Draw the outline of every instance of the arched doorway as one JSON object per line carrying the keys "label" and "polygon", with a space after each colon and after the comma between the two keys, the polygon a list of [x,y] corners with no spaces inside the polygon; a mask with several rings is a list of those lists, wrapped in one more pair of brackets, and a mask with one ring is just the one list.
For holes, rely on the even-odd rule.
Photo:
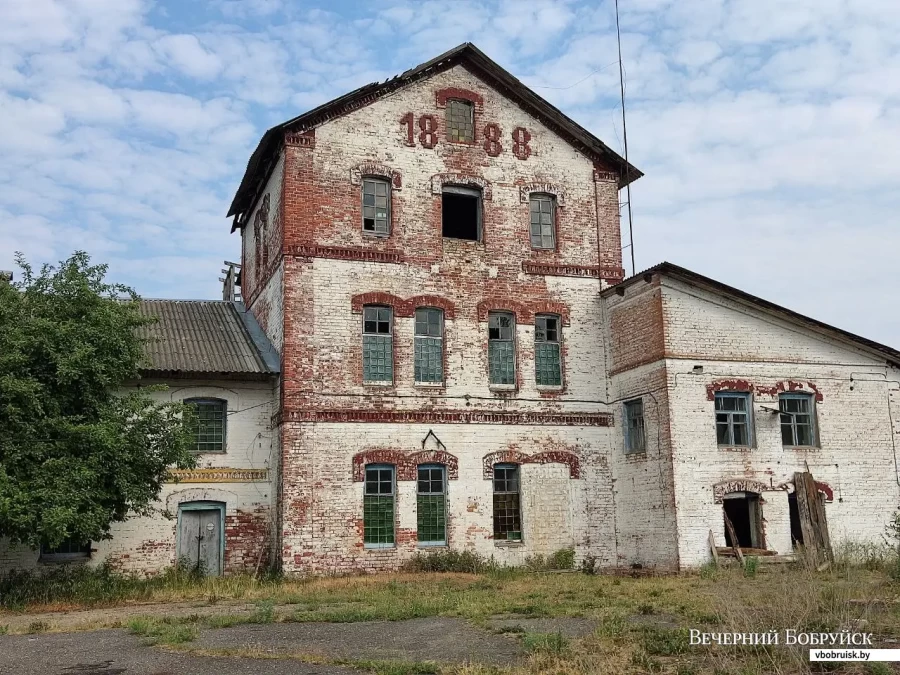
{"label": "arched doorway", "polygon": [[176,550],[177,559],[179,563],[208,576],[218,576],[222,574],[224,553],[224,524],[225,504],[221,502],[207,501],[181,502],[178,507],[178,516]]}

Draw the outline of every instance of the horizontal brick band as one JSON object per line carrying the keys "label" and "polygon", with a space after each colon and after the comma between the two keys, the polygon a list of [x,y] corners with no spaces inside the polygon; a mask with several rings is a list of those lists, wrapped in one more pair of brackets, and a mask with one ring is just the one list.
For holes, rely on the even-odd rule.
{"label": "horizontal brick band", "polygon": [[349,409],[344,410],[333,409],[329,410],[303,410],[286,412],[277,422],[338,422],[432,424],[503,424],[549,426],[585,426],[608,427],[613,426],[613,416],[608,413],[570,413],[514,412],[457,410],[408,411],[366,410]]}
{"label": "horizontal brick band", "polygon": [[287,254],[295,256],[323,258],[369,262],[399,263],[403,262],[403,256],[400,252],[369,250],[370,249],[305,245],[287,246]]}
{"label": "horizontal brick band", "polygon": [[268,469],[207,468],[203,469],[174,469],[169,472],[169,482],[196,483],[216,483],[268,481]]}
{"label": "horizontal brick band", "polygon": [[567,265],[547,263],[523,262],[522,267],[524,273],[551,276],[569,276],[574,277],[597,278],[612,282],[619,282],[625,277],[623,268],[575,265]]}

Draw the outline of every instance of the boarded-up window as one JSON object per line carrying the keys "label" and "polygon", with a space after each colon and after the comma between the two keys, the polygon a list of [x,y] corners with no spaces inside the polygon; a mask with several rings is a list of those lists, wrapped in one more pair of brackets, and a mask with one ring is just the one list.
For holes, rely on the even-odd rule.
{"label": "boarded-up window", "polygon": [[519,470],[519,466],[511,464],[499,464],[494,467],[493,492],[493,510],[494,536],[495,540],[512,540],[516,541],[522,539],[521,524],[521,512]]}
{"label": "boarded-up window", "polygon": [[363,378],[365,382],[378,383],[389,383],[393,381],[392,315],[391,307],[375,306],[364,306],[363,311]]}
{"label": "boarded-up window", "polygon": [[395,469],[392,465],[367,465],[365,470],[364,507],[364,545],[368,548],[382,548],[393,547],[395,543]]}

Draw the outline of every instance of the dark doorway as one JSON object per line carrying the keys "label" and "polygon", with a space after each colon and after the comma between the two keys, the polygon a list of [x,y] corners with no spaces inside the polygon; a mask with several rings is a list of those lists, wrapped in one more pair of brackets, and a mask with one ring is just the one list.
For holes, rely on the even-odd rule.
{"label": "dark doorway", "polygon": [[[761,524],[762,519],[759,498],[757,494],[740,492],[726,495],[723,501],[723,508],[725,520],[725,538],[727,546],[732,547],[736,545],[741,548],[764,548]],[[738,542],[733,542],[731,527]],[[727,527],[730,520],[731,528]]]}
{"label": "dark doorway", "polygon": [[480,241],[481,225],[481,193],[477,190],[452,186],[446,186],[442,194],[442,233],[443,237],[476,241]]}
{"label": "dark doorway", "polygon": [[788,494],[791,539],[793,547],[802,546],[804,542],[797,497],[796,492]]}

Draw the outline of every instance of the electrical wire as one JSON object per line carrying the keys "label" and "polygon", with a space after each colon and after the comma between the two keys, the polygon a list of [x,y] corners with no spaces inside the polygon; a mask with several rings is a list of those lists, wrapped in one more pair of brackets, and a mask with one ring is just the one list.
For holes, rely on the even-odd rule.
{"label": "electrical wire", "polygon": [[[628,178],[628,148],[626,118],[625,95],[625,73],[622,59],[621,40],[619,17],[618,0],[615,0],[615,8],[616,30],[619,62],[621,104],[622,112],[623,135],[624,151],[624,157],[626,164],[626,181]],[[626,184],[626,193],[629,230],[629,244],[630,254],[632,265],[632,275],[636,274],[633,232],[633,224],[632,201],[630,189],[630,180]]]}

